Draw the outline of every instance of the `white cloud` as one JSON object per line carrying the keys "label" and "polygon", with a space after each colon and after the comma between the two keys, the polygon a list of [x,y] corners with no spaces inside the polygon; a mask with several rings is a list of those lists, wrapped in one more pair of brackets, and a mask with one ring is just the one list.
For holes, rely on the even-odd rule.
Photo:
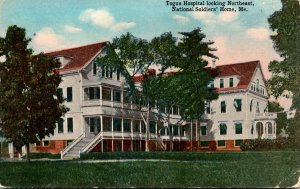
{"label": "white cloud", "polygon": [[87,9],[80,14],[79,19],[84,22],[88,23],[92,23],[93,25],[108,29],[115,32],[130,28],[135,26],[137,24],[134,22],[116,22],[115,19],[109,11],[102,9],[96,9],[98,10],[92,9]]}
{"label": "white cloud", "polygon": [[131,27],[133,27],[137,24],[134,22],[120,22],[115,24],[109,29],[112,31],[117,31],[115,32],[121,31],[125,29],[127,29]]}
{"label": "white cloud", "polygon": [[173,17],[172,18],[177,21],[177,22],[181,24],[185,24],[189,22],[189,18],[186,17],[181,15],[173,15]]}
{"label": "white cloud", "polygon": [[83,31],[81,30],[83,29],[79,28],[69,25],[65,25],[64,28],[65,31],[71,33],[79,33]]}
{"label": "white cloud", "polygon": [[50,27],[44,27],[34,35],[33,40],[33,45],[35,52],[46,52],[54,50],[58,50],[64,48],[72,46],[75,46],[72,44],[67,42],[63,36],[56,34],[54,30]]}
{"label": "white cloud", "polygon": [[204,23],[204,24],[211,25],[215,23],[216,23],[217,20],[215,18],[215,14],[211,13],[211,12],[195,11],[191,13],[191,16],[195,19],[200,21]]}
{"label": "white cloud", "polygon": [[109,28],[110,27],[115,23],[115,20],[113,16],[108,11],[101,9],[97,10],[93,9],[87,9],[80,14],[79,19],[84,22],[90,22],[95,25],[98,26],[105,28]]}
{"label": "white cloud", "polygon": [[229,22],[233,21],[237,19],[239,15],[239,13],[235,12],[222,12],[219,14],[219,18],[218,18],[220,22]]}
{"label": "white cloud", "polygon": [[269,39],[270,33],[266,28],[260,27],[262,28],[251,28],[247,30],[246,31],[246,35],[251,38],[262,41],[265,40]]}

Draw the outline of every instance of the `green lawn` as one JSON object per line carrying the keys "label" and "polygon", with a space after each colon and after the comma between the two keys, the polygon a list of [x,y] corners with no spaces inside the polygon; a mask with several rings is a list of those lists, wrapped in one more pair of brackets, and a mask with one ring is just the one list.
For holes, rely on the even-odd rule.
{"label": "green lawn", "polygon": [[[275,187],[280,183],[281,187],[291,186],[295,184],[300,176],[297,172],[300,168],[300,152],[286,151],[270,152],[216,152],[212,153],[200,152],[183,152],[171,153],[175,160],[177,155],[181,161],[174,160],[168,161],[157,161],[153,162],[147,161],[117,162],[93,163],[81,163],[77,161],[35,162],[8,162],[0,161],[0,184],[5,186],[22,187],[95,187],[177,187]],[[184,161],[183,156],[186,157]]]}

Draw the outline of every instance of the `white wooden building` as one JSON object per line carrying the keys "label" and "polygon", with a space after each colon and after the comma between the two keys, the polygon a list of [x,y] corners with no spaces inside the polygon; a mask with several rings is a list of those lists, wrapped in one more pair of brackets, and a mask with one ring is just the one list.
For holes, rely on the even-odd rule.
{"label": "white wooden building", "polygon": [[[58,123],[53,136],[47,138],[40,143],[34,145],[34,150],[40,152],[61,153],[62,158],[78,157],[81,152],[132,151],[145,151],[146,128],[139,111],[130,101],[124,87],[125,81],[120,72],[109,67],[98,66],[94,60],[99,56],[105,56],[105,47],[109,42],[101,42],[84,46],[47,53],[47,55],[58,58],[62,64],[60,71],[62,82],[59,87],[59,91],[66,99],[65,105],[71,109]],[[214,77],[214,81],[210,83],[212,89],[219,93],[219,99],[207,103],[207,110],[201,121],[185,122],[179,126],[172,126],[173,140],[173,150],[239,150],[240,142],[245,139],[266,138],[276,138],[276,113],[271,113],[267,111],[268,95],[259,60],[251,62],[241,63],[206,68],[208,72]],[[169,150],[169,139],[168,132],[163,125],[157,123],[156,117],[151,114],[148,139],[149,150]],[[171,122],[175,124],[180,118],[178,108],[174,106],[171,112],[172,116]],[[13,147],[11,143],[10,148],[11,157],[13,155]]]}

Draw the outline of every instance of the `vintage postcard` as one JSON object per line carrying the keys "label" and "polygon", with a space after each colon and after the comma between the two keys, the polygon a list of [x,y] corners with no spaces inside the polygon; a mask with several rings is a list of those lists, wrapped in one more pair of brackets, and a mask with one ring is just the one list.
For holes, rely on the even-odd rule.
{"label": "vintage postcard", "polygon": [[209,187],[219,188],[226,187],[300,187],[300,76],[300,0],[110,0],[54,0],[50,1],[36,0],[0,0],[0,188],[13,187],[55,188],[94,187],[138,187],[172,188]]}

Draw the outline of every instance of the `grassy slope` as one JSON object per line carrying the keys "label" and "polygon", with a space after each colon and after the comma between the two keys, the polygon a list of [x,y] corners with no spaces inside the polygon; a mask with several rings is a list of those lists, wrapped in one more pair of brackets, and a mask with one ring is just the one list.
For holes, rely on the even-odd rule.
{"label": "grassy slope", "polygon": [[[23,162],[0,162],[0,184],[5,186],[26,187],[91,187],[95,186],[102,187],[128,187],[132,186],[141,187],[191,187],[195,186],[208,187],[274,187],[283,180],[281,186],[291,186],[295,184],[298,179],[299,175],[293,173],[300,169],[300,152],[292,152],[283,151],[279,152],[237,152],[231,153],[225,152],[209,153],[190,153],[191,159],[185,153],[186,161],[181,162],[177,161],[166,162],[162,161],[156,162],[127,162],[105,163],[79,163],[75,161],[45,162],[33,162],[29,163]],[[173,156],[182,156],[183,152],[173,154]],[[199,159],[195,161],[195,156],[198,154]]]}

